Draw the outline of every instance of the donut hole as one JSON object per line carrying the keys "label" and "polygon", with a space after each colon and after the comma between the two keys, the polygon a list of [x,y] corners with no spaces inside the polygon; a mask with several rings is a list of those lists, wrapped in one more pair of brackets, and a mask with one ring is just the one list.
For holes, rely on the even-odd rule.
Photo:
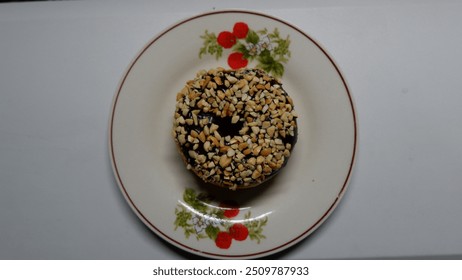
{"label": "donut hole", "polygon": [[[217,131],[222,137],[230,136],[232,139],[232,137],[240,135],[239,132],[244,126],[244,122],[240,121],[236,122],[237,123],[232,123],[232,118],[230,117],[218,117],[214,115],[205,113],[203,113],[198,115],[199,120],[200,119],[204,119],[204,118],[208,120],[208,125],[214,124],[218,126]],[[197,129],[199,133],[201,129],[199,126]]]}
{"label": "donut hole", "polygon": [[232,123],[232,118],[230,117],[212,117],[212,122],[219,126],[217,130],[220,135],[224,137],[228,136],[232,137],[240,135],[239,132],[243,127],[244,126],[244,122],[239,121],[236,123]]}

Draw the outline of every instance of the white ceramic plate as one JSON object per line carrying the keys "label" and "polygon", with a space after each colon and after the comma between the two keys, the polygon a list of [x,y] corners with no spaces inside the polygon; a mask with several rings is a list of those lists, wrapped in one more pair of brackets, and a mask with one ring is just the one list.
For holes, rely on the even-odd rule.
{"label": "white ceramic plate", "polygon": [[[109,145],[113,168],[119,186],[128,203],[139,217],[151,230],[170,243],[189,252],[212,258],[256,258],[275,253],[293,245],[309,235],[327,219],[342,198],[351,175],[355,157],[357,137],[357,126],[353,102],[345,80],[333,60],[321,46],[308,35],[290,24],[271,16],[249,11],[217,11],[196,16],[175,24],[148,43],[135,58],[124,75],[114,99],[110,118]],[[228,59],[232,53],[246,50],[248,57],[246,67],[254,67],[260,62],[275,74],[282,74],[283,86],[293,99],[298,114],[299,138],[287,166],[274,179],[257,188],[235,192],[206,187],[186,169],[176,149],[171,133],[176,94],[188,80],[193,78],[198,70],[219,67],[242,66],[243,61]],[[215,51],[221,48],[223,54],[217,58]],[[199,56],[199,52],[205,45],[206,53]],[[234,44],[231,48],[222,48],[221,45]],[[212,54],[207,53],[209,46]]]}

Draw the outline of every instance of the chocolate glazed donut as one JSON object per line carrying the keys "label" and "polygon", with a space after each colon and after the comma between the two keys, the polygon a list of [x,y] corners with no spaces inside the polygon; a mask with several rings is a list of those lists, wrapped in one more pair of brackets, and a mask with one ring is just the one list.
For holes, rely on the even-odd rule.
{"label": "chocolate glazed donut", "polygon": [[233,190],[257,186],[277,174],[286,164],[297,140],[297,115],[294,109],[293,101],[283,88],[279,80],[258,69],[225,70],[221,68],[198,72],[196,78],[187,82],[183,89],[177,95],[173,126],[173,135],[186,166],[204,181],[221,187],[225,187]]}

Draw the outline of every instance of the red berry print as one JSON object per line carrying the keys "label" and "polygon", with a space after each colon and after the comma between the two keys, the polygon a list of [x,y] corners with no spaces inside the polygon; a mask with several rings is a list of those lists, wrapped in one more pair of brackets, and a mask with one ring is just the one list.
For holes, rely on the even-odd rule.
{"label": "red berry print", "polygon": [[231,245],[232,239],[231,235],[227,232],[222,232],[219,232],[215,240],[215,242],[216,246],[222,249],[228,249]]}
{"label": "red berry print", "polygon": [[242,39],[246,37],[249,30],[249,28],[247,24],[243,22],[236,22],[233,28],[233,33],[237,38]]}
{"label": "red berry print", "polygon": [[228,218],[232,218],[238,215],[239,213],[239,209],[237,208],[233,208],[235,209],[229,209],[225,210],[223,214],[224,214],[224,216]]}
{"label": "red berry print", "polygon": [[[267,217],[262,218],[258,217],[253,218],[251,211],[245,207],[241,208],[235,200],[227,199],[220,201],[215,200],[210,194],[203,192],[198,192],[194,189],[186,189],[183,194],[186,205],[182,203],[178,204],[175,210],[176,219],[174,220],[175,230],[182,228],[186,239],[193,235],[198,240],[206,238],[212,247],[214,243],[216,247],[227,251],[235,242],[245,247],[247,242],[256,241],[259,245],[261,240],[266,239],[266,237],[263,233],[263,229],[268,221]],[[194,214],[191,209],[200,210],[196,208],[198,204],[205,206],[200,208],[201,214]],[[235,217],[239,215],[247,220],[251,218],[250,222],[244,222]]]}
{"label": "red berry print", "polygon": [[229,66],[233,69],[238,69],[247,66],[248,62],[248,60],[244,58],[244,57],[243,53],[237,52],[233,52],[235,53],[231,53],[228,58],[228,62]]}
{"label": "red berry print", "polygon": [[236,202],[232,201],[226,201],[219,204],[219,207],[224,209],[223,215],[227,218],[232,218],[238,215],[240,211],[239,209],[239,205]]}
{"label": "red berry print", "polygon": [[240,223],[237,223],[232,226],[231,226],[229,230],[230,236],[234,239],[238,241],[242,241],[246,239],[248,237],[249,231],[248,233],[248,228],[244,225]]}
{"label": "red berry print", "polygon": [[220,32],[217,38],[217,41],[219,45],[226,49],[231,48],[236,42],[236,36],[232,33],[228,31],[222,31],[224,32]]}

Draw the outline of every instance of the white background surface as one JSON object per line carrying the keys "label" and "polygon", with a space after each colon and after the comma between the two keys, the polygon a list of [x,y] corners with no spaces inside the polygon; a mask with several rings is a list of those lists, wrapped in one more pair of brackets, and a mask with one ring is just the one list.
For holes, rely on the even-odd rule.
{"label": "white background surface", "polygon": [[177,1],[67,1],[63,2],[0,3],[0,259],[166,259],[197,258],[168,245],[148,230],[130,209],[115,183],[109,160],[107,140],[109,112],[118,83],[128,65],[143,45],[160,32],[178,21],[201,12],[227,8],[246,8],[268,13],[294,24],[320,42],[334,58],[345,75],[356,103],[359,123],[359,148],[356,166],[348,189],[342,201],[331,217],[309,238],[272,258],[295,259],[380,258],[462,258],[462,81],[461,77],[462,53],[462,5],[454,1],[367,1],[236,1],[232,2],[214,1],[181,2]]}

